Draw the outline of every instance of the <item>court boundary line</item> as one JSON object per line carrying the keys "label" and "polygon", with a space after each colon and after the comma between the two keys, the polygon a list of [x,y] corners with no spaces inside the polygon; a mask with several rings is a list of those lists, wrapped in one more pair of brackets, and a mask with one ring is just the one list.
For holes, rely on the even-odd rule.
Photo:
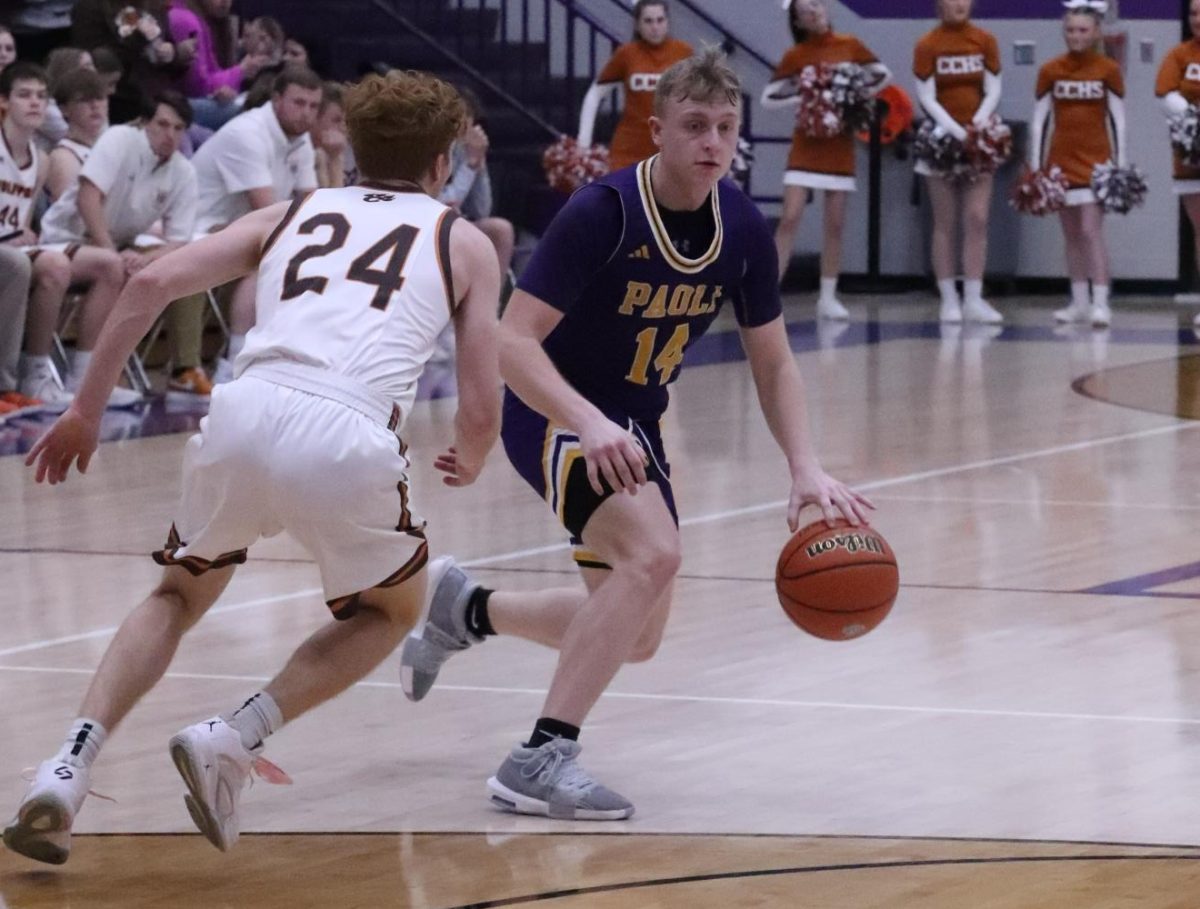
{"label": "court boundary line", "polygon": [[1074,864],[1088,862],[1102,863],[1163,861],[1200,862],[1200,856],[1172,854],[1130,854],[1097,853],[1074,856],[993,856],[929,859],[908,859],[809,865],[685,875],[589,885],[479,901],[453,906],[448,909],[500,909],[607,893],[615,893],[709,882],[866,871],[882,871],[917,868],[937,868],[1027,864],[1040,865],[1058,863]]}
{"label": "court boundary line", "polygon": [[[921,471],[894,477],[854,484],[856,489],[865,492],[1025,461],[1032,460],[1181,432],[1200,427],[1200,422],[1177,419],[1174,423],[1041,449]],[[113,635],[119,626],[110,627],[18,645],[0,649],[0,658],[47,649],[51,647]],[[534,556],[570,550],[570,543],[563,541],[459,562],[462,567],[481,568]],[[788,499],[776,499],[767,502],[692,517],[680,521],[681,528],[723,521],[787,507]],[[299,591],[211,608],[201,621],[261,605],[271,604],[321,594],[321,588],[307,588]]]}
{"label": "court boundary line", "polygon": [[[610,691],[601,695],[602,699],[618,701],[654,701],[740,707],[774,707],[794,709],[901,713],[980,718],[1090,722],[1119,722],[1149,725],[1200,726],[1200,718],[1097,714],[1050,711],[1025,711],[973,708],[799,700]],[[439,691],[470,694],[489,694],[545,697],[548,689],[445,684],[436,686]],[[258,684],[269,682],[271,676],[214,673],[168,672],[162,678],[173,681],[223,681]],[[92,675],[95,669],[80,667],[61,667],[0,665],[0,672],[22,672],[48,674]],[[403,690],[400,682],[362,680],[351,688],[386,690]]]}

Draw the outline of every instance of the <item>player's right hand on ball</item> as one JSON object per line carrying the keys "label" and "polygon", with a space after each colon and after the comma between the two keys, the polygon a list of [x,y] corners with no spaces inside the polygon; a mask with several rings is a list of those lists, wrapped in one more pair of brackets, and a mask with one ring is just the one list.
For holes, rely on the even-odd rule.
{"label": "player's right hand on ball", "polygon": [[646,469],[647,457],[641,445],[631,432],[606,418],[602,418],[580,429],[580,445],[585,458],[588,480],[593,490],[599,495],[605,494],[601,478],[616,492],[627,491],[635,495],[638,487],[647,483]]}

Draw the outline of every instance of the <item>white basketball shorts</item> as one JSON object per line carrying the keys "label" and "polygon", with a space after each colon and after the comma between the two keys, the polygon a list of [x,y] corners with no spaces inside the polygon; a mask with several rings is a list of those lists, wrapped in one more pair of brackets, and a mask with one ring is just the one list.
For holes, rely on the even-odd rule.
{"label": "white basketball shorts", "polygon": [[[356,594],[377,587],[399,585],[419,571],[428,559],[423,522],[410,509],[406,447],[393,430],[400,414],[372,405],[371,392],[356,396],[349,380],[290,363],[282,373],[250,368],[239,379],[214,389],[209,413],[185,448],[182,496],[166,547],[153,556],[162,565],[179,565],[194,574],[246,561],[246,549],[257,540],[285,530],[311,554],[320,568],[325,598],[336,618],[348,618],[358,609]],[[326,386],[323,376],[337,382]]]}

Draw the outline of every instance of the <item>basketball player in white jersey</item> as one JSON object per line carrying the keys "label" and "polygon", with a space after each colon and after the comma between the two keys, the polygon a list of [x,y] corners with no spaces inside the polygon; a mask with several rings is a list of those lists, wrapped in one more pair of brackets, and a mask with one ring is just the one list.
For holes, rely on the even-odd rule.
{"label": "basketball player in white jersey", "polygon": [[97,446],[98,417],[126,356],[170,300],[259,270],[257,323],[235,365],[235,380],[214,391],[209,417],[185,450],[183,497],[166,547],[155,558],[167,567],[158,588],[124,621],[101,664],[61,750],[43,765],[3,838],[9,848],[41,861],[60,863],[68,858],[71,825],[87,793],[91,765],[106,736],[163,674],[182,636],[215,602],[254,540],[287,529],[316,559],[334,620],[300,646],[280,674],[242,705],[184,729],[170,740],[170,753],[188,788],[185,801],[198,828],[222,851],[238,840],[238,799],[269,733],[359,681],[396,647],[418,613],[425,590],[425,524],[410,509],[405,446],[398,436],[414,400],[416,381],[440,331],[452,318],[457,333],[459,398],[455,444],[435,462],[452,487],[473,483],[498,435],[500,414],[496,316],[500,278],[494,250],[485,236],[435,199],[449,173],[449,149],[465,115],[454,89],[430,75],[394,72],[371,76],[345,93],[350,140],[366,182],[360,186],[319,190],[303,201],[269,207],[150,265],[132,277],[73,405],[29,454],[39,481],[62,482],[76,461],[83,472]]}
{"label": "basketball player in white jersey", "polygon": [[[25,249],[33,260],[31,289],[25,329],[25,342],[19,392],[28,398],[40,400],[48,411],[60,412],[66,408],[89,360],[94,344],[124,282],[124,271],[117,253],[90,247],[69,247],[65,251],[39,248],[37,235],[31,229],[34,202],[40,195],[47,176],[47,162],[33,138],[45,115],[47,93],[45,72],[33,64],[18,61],[0,73],[0,106],[3,110],[3,141],[0,145],[0,241]],[[63,301],[71,284],[88,285],[82,305],[76,345],[65,389],[51,361],[53,338]],[[141,396],[130,389],[114,388],[109,398],[110,406],[127,406],[141,400]]]}
{"label": "basketball player in white jersey", "polygon": [[47,187],[50,203],[55,202],[77,182],[80,170],[100,136],[108,126],[108,94],[103,79],[93,69],[78,69],[67,73],[56,87],[55,97],[67,125],[67,133],[48,154],[49,166]]}

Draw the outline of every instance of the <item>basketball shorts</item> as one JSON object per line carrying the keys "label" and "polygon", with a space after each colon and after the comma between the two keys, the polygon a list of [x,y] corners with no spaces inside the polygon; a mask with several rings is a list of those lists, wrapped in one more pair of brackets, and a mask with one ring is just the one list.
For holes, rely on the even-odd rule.
{"label": "basketball shorts", "polygon": [[355,381],[304,365],[251,364],[237,380],[214,389],[209,413],[185,448],[182,495],[166,547],[153,555],[158,564],[181,566],[193,574],[246,561],[246,548],[259,539],[287,531],[318,562],[325,598],[336,619],[350,618],[358,609],[357,594],[373,588],[395,586],[416,574],[426,563],[425,522],[410,510],[407,449],[395,432],[400,412],[388,401]]}
{"label": "basketball shorts", "polygon": [[[610,567],[583,545],[583,531],[591,517],[603,502],[615,492],[601,479],[605,491],[598,495],[589,482],[579,437],[570,430],[553,424],[506,389],[501,437],[508,458],[521,477],[545,500],[570,535],[575,560],[580,566],[605,569]],[[620,425],[627,426],[641,444],[648,457],[647,478],[658,486],[677,525],[678,516],[658,421],[636,421],[622,415],[609,413],[608,417]]]}
{"label": "basketball shorts", "polygon": [[83,244],[76,242],[62,242],[64,243],[41,244],[22,247],[31,261],[35,261],[43,252],[59,252],[64,254],[69,260],[73,260],[81,248]]}

